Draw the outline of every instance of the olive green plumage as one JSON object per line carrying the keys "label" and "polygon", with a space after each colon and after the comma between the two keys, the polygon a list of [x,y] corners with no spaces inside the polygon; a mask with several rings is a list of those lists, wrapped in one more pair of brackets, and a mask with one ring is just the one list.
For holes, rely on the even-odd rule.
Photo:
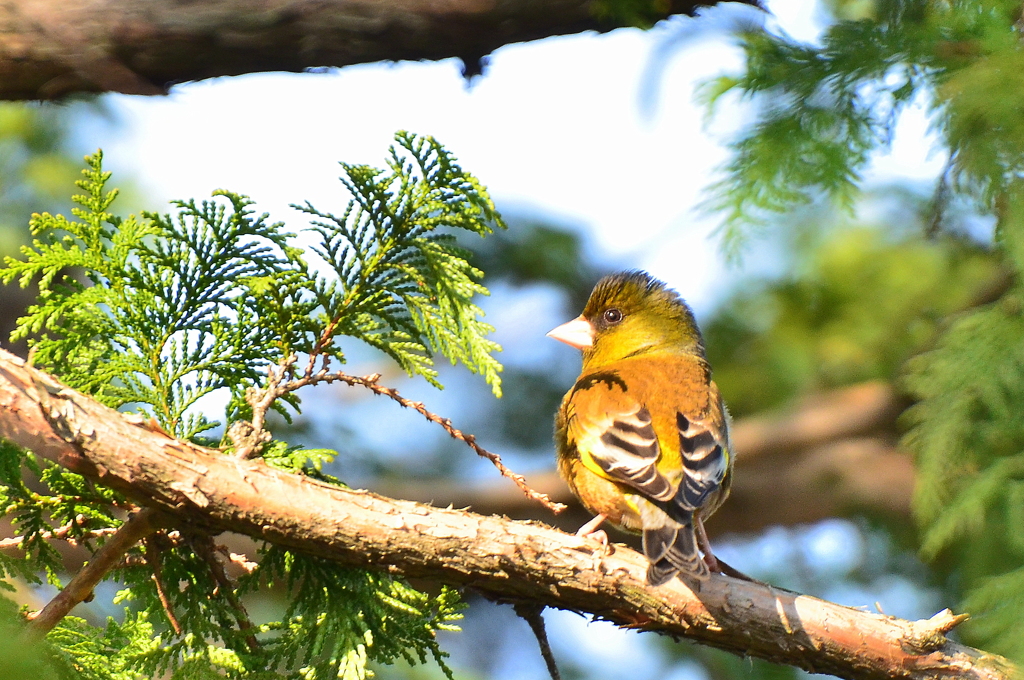
{"label": "olive green plumage", "polygon": [[[691,311],[676,293],[644,272],[630,271],[604,278],[597,284],[580,318],[553,330],[550,335],[583,350],[583,369],[574,386],[567,392],[557,416],[555,434],[559,471],[586,507],[622,529],[643,533],[644,550],[650,562],[647,581],[658,586],[678,573],[701,580],[709,569],[697,550],[703,536],[702,522],[722,504],[729,492],[733,459],[729,446],[727,414],[704,355],[703,341]],[[707,562],[715,564],[707,544],[703,541]]]}

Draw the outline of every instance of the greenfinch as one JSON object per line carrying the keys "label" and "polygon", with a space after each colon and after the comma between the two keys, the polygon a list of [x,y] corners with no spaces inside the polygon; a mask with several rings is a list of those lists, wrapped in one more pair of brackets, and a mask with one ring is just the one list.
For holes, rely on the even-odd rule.
{"label": "greenfinch", "polygon": [[699,582],[719,568],[708,543],[702,522],[720,506],[729,494],[733,461],[728,432],[729,417],[706,360],[702,337],[689,306],[662,282],[641,271],[629,271],[606,277],[597,284],[580,316],[552,330],[548,336],[582,350],[582,373],[564,398],[556,417],[555,434],[558,469],[576,496],[596,517],[579,531],[591,535],[605,519],[623,530],[642,533],[643,549],[649,563],[647,582],[659,586],[677,575]]}

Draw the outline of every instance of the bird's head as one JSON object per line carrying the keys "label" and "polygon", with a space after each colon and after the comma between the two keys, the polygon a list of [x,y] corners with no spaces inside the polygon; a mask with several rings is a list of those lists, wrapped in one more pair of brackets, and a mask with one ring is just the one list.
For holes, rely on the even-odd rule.
{"label": "bird's head", "polygon": [[667,288],[664,283],[641,271],[633,270],[608,276],[598,282],[580,316],[552,330],[548,336],[582,350],[585,365],[598,366],[652,351],[665,351],[704,355],[703,341],[691,310],[675,291]]}

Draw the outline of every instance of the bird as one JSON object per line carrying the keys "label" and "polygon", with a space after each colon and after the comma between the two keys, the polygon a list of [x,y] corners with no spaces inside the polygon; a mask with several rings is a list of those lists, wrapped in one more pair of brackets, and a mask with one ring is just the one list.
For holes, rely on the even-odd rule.
{"label": "bird", "polygon": [[602,535],[597,529],[605,520],[625,531],[642,534],[644,552],[649,564],[645,579],[652,587],[664,584],[677,575],[698,588],[711,571],[721,571],[707,539],[703,523],[725,501],[730,491],[734,458],[729,439],[729,416],[706,359],[703,339],[691,309],[677,293],[644,271],[631,270],[604,277],[596,284],[581,315],[546,334],[582,351],[582,373],[563,398],[555,419],[555,443],[559,473],[594,518],[580,529],[578,535]]}

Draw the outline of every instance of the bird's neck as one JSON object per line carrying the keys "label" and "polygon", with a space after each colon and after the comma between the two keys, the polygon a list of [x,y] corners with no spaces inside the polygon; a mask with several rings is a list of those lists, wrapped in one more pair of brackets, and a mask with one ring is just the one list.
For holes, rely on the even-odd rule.
{"label": "bird's neck", "polygon": [[583,353],[583,368],[588,371],[626,360],[643,357],[686,356],[704,359],[703,348],[697,343],[679,346],[667,346],[654,342],[639,344],[624,351],[622,347],[611,350],[603,350],[599,343]]}

